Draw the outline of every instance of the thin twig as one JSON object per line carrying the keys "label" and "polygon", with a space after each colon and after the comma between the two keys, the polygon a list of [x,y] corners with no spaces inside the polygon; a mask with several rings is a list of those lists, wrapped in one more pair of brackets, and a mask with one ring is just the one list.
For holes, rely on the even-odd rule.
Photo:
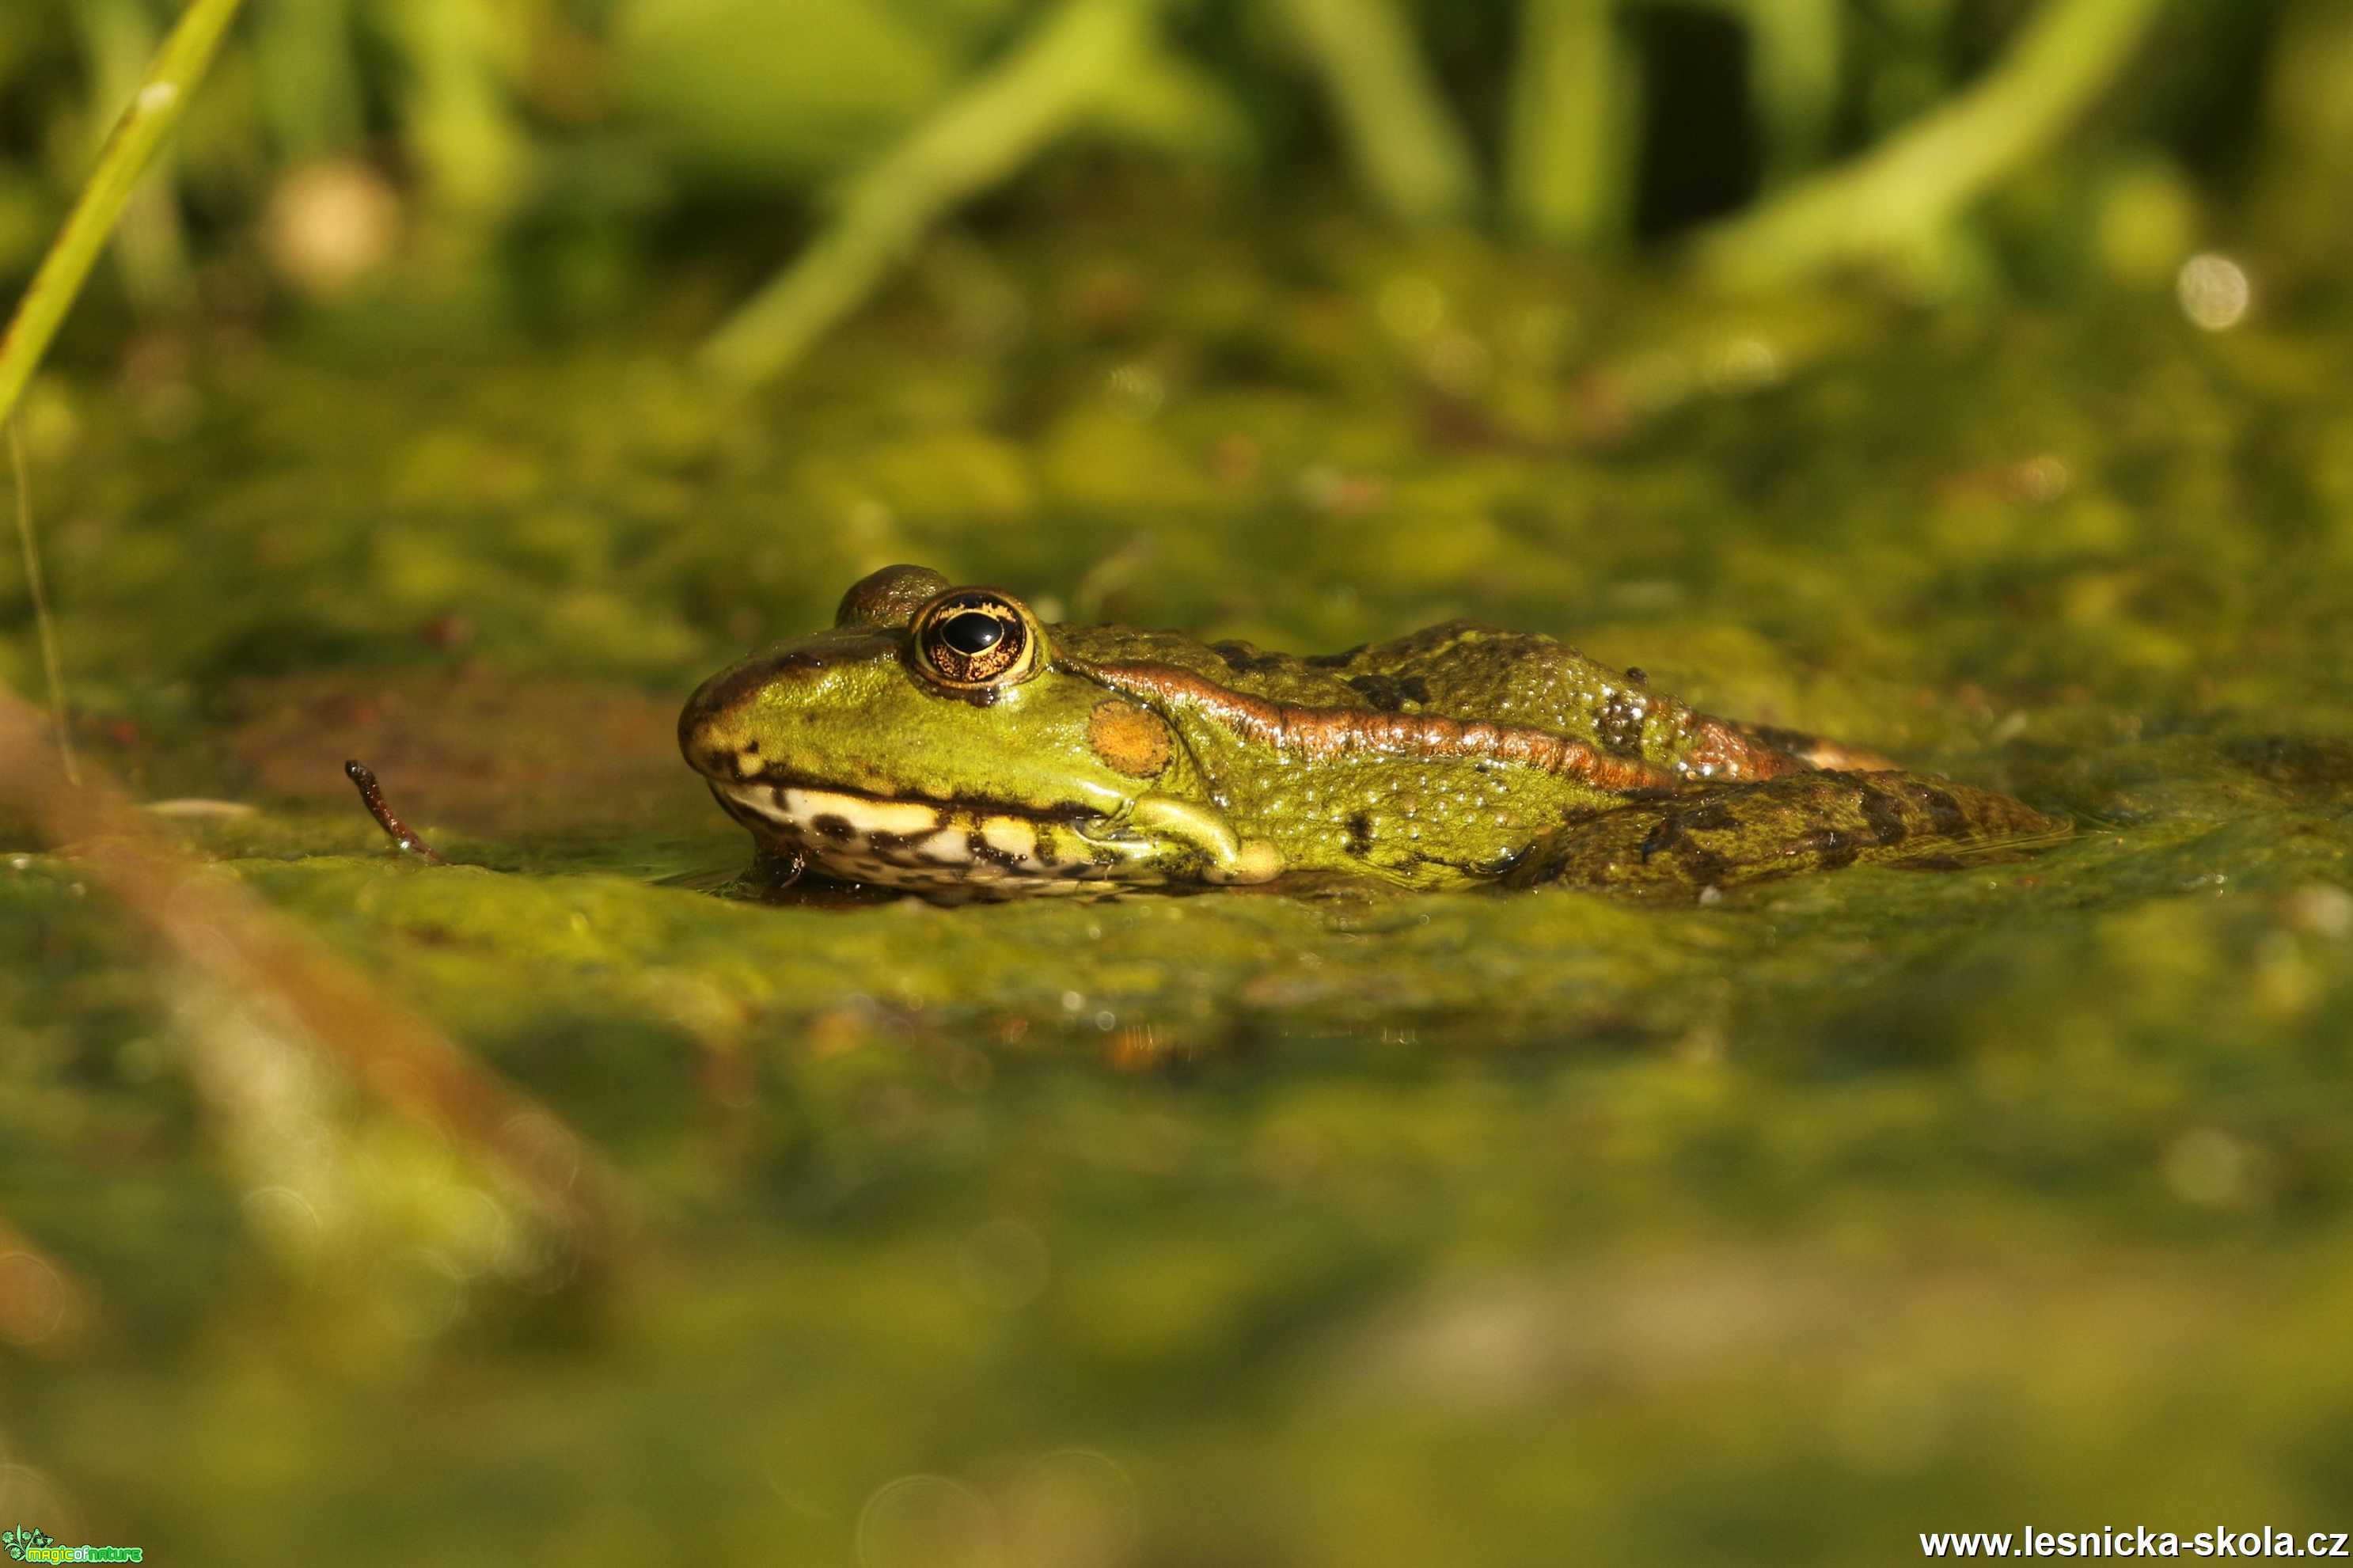
{"label": "thin twig", "polygon": [[347,761],[343,769],[359,790],[364,805],[397,850],[413,854],[428,864],[444,865],[449,863],[393,810],[385,797],[376,775],[363,763],[353,758]]}
{"label": "thin twig", "polygon": [[48,607],[32,520],[28,471],[16,420],[6,421],[6,441],[15,480],[16,508],[27,590],[35,618],[37,635],[43,660],[52,720],[62,765],[69,783],[79,787],[80,777],[69,731],[63,685],[61,659],[52,615]]}

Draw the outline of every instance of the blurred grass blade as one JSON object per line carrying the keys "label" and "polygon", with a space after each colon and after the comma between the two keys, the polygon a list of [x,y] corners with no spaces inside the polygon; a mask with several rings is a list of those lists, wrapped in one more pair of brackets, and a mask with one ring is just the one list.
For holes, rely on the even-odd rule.
{"label": "blurred grass blade", "polygon": [[375,14],[406,66],[400,101],[405,142],[416,159],[433,207],[449,220],[441,232],[457,242],[460,258],[492,235],[523,193],[533,149],[509,100],[506,61],[522,50],[520,8],[470,0],[401,0]]}
{"label": "blurred grass blade", "polygon": [[1768,191],[1788,183],[1822,160],[1838,106],[1843,23],[1838,0],[1734,0],[1728,9],[1746,26],[1750,53],[1757,128],[1761,137],[1764,183]]}
{"label": "blurred grass blade", "polygon": [[1438,90],[1411,31],[1390,0],[1278,0],[1282,10],[1323,77],[1358,174],[1374,198],[1394,217],[1411,223],[1441,222],[1467,217],[1481,201],[1479,176],[1467,137]]}
{"label": "blurred grass blade", "polygon": [[76,788],[43,760],[38,714],[0,689],[0,804],[19,813],[53,844],[69,846],[78,874],[111,897],[126,916],[233,997],[276,1007],[294,1034],[373,1097],[510,1181],[585,1268],[617,1264],[628,1221],[626,1194],[596,1151],[549,1108],[503,1080],[419,1013],[396,1001],[364,970],[290,924],[234,879],[216,878],[160,834],[123,791],[98,770]]}
{"label": "blurred grass blade", "polygon": [[[171,158],[159,156],[150,177],[132,191],[116,229],[114,254],[127,293],[141,311],[154,311],[183,302],[187,297],[192,272]],[[90,64],[96,102],[108,106],[134,99],[154,52],[158,28],[143,0],[82,0],[75,7]]]}
{"label": "blurred grass blade", "polygon": [[1150,48],[1153,0],[1067,0],[1006,58],[955,98],[853,183],[838,217],[796,261],[718,330],[702,347],[702,363],[720,380],[739,391],[767,382],[791,367],[819,336],[859,306],[934,223],[971,196],[1010,175],[1045,145],[1085,119],[1127,79]]}
{"label": "blurred grass blade", "polygon": [[66,223],[21,302],[0,345],[0,423],[6,422],[113,230],[136,184],[162,142],[178,123],[193,90],[207,70],[243,0],[193,0],[121,116]]}
{"label": "blurred grass blade", "polygon": [[1554,244],[1588,245],[1622,238],[1629,221],[1629,192],[1638,154],[1635,121],[1640,78],[1619,35],[1618,0],[1524,0],[1518,58],[1514,77],[1504,194],[1512,224],[1522,233]]}
{"label": "blurred grass blade", "polygon": [[256,65],[262,112],[273,143],[289,164],[295,164],[348,153],[361,143],[365,131],[363,111],[367,98],[353,55],[352,0],[303,0],[299,4],[267,5],[258,12],[248,37]]}
{"label": "blurred grass blade", "polygon": [[1702,270],[1718,282],[1738,287],[1773,286],[1841,264],[1894,260],[1924,253],[1968,206],[2004,178],[2050,150],[2122,69],[2167,0],[2048,0],[1994,68],[1968,90],[1845,166],[1791,186],[1787,194],[1705,234],[1696,254]]}
{"label": "blurred grass blade", "polygon": [[47,599],[33,524],[28,469],[17,422],[12,418],[4,423],[6,454],[13,475],[16,515],[27,593],[33,611],[60,760],[69,783],[79,787],[80,779],[65,705],[61,656]]}

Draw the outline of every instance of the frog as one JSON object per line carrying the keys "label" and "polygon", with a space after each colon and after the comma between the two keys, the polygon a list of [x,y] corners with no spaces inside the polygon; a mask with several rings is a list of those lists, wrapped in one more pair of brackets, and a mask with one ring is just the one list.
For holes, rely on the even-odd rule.
{"label": "frog", "polygon": [[1025,600],[995,587],[960,586],[929,567],[898,564],[849,587],[829,628],[754,652],[703,682],[681,712],[680,748],[723,810],[749,831],[773,882],[808,876],[952,902],[1042,894],[1256,887],[1296,880],[1366,879],[1407,891],[1557,885],[1612,893],[1709,895],[1738,884],[1863,863],[1943,866],[2040,847],[2069,825],[2000,791],[1904,769],[1886,757],[1807,733],[1715,716],[1653,687],[1641,669],[1613,669],[1553,637],[1460,620],[1337,653],[1304,656],[1120,625],[1048,624]]}

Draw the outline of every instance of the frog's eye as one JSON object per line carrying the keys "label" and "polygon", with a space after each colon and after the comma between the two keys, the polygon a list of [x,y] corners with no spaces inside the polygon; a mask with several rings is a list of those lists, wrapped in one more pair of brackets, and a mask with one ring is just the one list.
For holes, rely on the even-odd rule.
{"label": "frog's eye", "polygon": [[913,629],[914,649],[922,672],[941,684],[960,691],[1010,685],[1025,680],[1036,671],[1042,641],[1025,609],[1009,597],[985,589],[960,589],[938,596],[916,614]]}

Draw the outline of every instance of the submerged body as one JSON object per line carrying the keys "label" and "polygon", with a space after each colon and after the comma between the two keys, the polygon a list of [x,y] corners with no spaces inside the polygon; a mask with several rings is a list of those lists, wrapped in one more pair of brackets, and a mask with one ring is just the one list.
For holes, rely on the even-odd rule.
{"label": "submerged body", "polygon": [[1818,738],[1708,716],[1552,639],[1457,621],[1336,655],[1306,658],[1119,627],[1045,627],[1018,601],[990,588],[957,588],[929,569],[895,566],[865,578],[846,595],[834,628],[754,655],[703,683],[680,718],[682,752],[765,853],[826,877],[951,896],[1139,885],[1230,885],[1306,873],[1368,875],[1414,888],[1555,881],[1597,887],[1692,889],[1868,860],[1927,862],[2063,832],[2063,826],[2002,795],[1903,773],[1886,760]]}

